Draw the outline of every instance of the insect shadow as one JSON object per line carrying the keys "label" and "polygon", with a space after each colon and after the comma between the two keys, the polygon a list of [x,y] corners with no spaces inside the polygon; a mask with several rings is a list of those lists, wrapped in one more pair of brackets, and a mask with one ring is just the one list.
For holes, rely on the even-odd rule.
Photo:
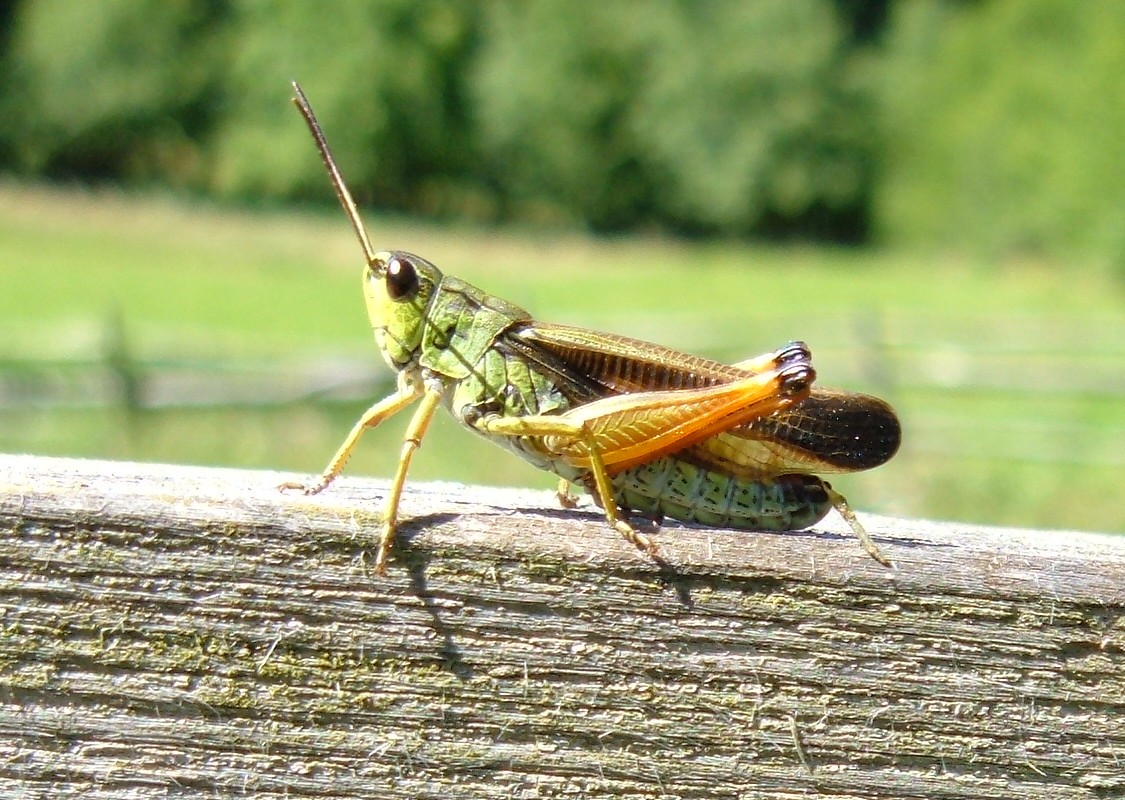
{"label": "insect shadow", "polygon": [[[446,669],[462,681],[473,678],[474,671],[456,637],[457,626],[448,620],[448,612],[442,601],[446,593],[433,590],[427,577],[430,562],[440,556],[428,548],[415,546],[416,539],[432,526],[464,520],[463,514],[438,512],[413,517],[400,526],[394,547],[396,555],[407,568],[412,592],[421,602],[432,621],[433,629],[442,640],[439,651]],[[694,608],[691,587],[704,585],[697,576],[685,575],[665,559],[658,556],[648,556],[649,562],[632,567],[617,567],[611,570],[622,575],[654,581],[674,591],[678,602],[687,610]],[[539,507],[514,507],[497,513],[501,515],[529,514],[560,520],[584,519],[602,535],[600,515],[594,512],[585,513],[567,509],[555,509]],[[658,528],[655,521],[639,517],[654,529]]]}
{"label": "insect shadow", "polygon": [[428,566],[434,555],[427,550],[410,546],[412,540],[429,526],[458,520],[459,515],[447,512],[438,512],[413,518],[399,528],[395,546],[407,567],[412,592],[420,601],[432,621],[433,628],[441,640],[439,653],[447,670],[460,680],[465,681],[470,680],[474,674],[472,667],[465,659],[461,649],[457,644],[451,626],[443,619],[438,596],[430,589],[426,576]]}

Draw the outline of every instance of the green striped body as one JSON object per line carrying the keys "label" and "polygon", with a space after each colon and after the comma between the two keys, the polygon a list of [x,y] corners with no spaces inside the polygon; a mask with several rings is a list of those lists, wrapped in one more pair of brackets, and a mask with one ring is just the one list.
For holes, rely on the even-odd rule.
{"label": "green striped body", "polygon": [[824,482],[813,475],[790,474],[759,480],[735,477],[697,466],[683,459],[669,456],[623,472],[613,478],[616,501],[620,508],[655,516],[666,516],[676,520],[737,529],[782,531],[806,528],[821,520],[832,507]]}

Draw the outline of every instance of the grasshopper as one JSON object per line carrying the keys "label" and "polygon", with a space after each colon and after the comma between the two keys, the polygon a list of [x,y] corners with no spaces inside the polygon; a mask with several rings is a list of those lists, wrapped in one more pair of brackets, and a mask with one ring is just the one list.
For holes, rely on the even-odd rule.
{"label": "grasshopper", "polygon": [[371,406],[357,421],[319,478],[312,484],[284,483],[280,488],[319,494],[340,474],[363,433],[418,400],[383,507],[383,520],[374,570],[385,574],[408,468],[438,406],[443,404],[462,425],[560,478],[558,497],[563,507],[575,507],[571,485],[584,487],[603,511],[608,524],[637,547],[656,556],[655,542],[627,520],[630,513],[738,529],[786,531],[810,527],[835,508],[846,520],[868,554],[884,565],[892,565],[866,532],[843,496],[812,472],[847,472],[869,469],[890,460],[900,444],[900,424],[889,404],[872,396],[813,387],[815,372],[805,343],[792,342],[774,352],[729,365],[622,336],[535,321],[524,309],[441,272],[433,264],[409,252],[375,252],[303,90],[294,82],[295,103],[307,122],[338,197],[364,250],[363,291],[377,346],[397,377],[395,392]]}

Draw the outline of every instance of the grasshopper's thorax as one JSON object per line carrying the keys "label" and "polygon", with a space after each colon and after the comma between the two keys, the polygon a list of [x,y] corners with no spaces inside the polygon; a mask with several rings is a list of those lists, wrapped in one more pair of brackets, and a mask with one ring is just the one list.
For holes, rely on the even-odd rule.
{"label": "grasshopper's thorax", "polygon": [[486,293],[474,286],[456,278],[446,276],[431,306],[423,339],[419,363],[439,375],[460,381],[478,369],[478,364],[504,330],[519,322],[531,319],[530,315],[520,307]]}

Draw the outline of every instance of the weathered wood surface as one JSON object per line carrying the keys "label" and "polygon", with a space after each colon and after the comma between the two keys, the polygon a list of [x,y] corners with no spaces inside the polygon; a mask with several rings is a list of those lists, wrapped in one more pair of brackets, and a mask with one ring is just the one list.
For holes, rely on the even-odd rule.
{"label": "weathered wood surface", "polygon": [[863,516],[899,567],[890,571],[871,561],[835,520],[803,534],[750,534],[669,526],[658,534],[667,566],[654,565],[607,529],[594,512],[555,510],[550,494],[429,485],[408,487],[404,510],[409,521],[386,578],[371,576],[365,556],[383,483],[347,478],[314,499],[274,491],[281,476],[267,473],[0,456],[0,797],[152,798],[185,796],[463,798],[575,796],[797,798],[1104,798],[1125,796],[1125,539],[1087,534],[986,529]]}

